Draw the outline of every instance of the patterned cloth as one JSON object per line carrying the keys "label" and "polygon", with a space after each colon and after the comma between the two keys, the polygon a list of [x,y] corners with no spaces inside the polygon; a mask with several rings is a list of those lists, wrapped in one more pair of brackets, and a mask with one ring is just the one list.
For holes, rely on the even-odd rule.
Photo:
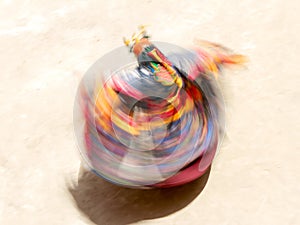
{"label": "patterned cloth", "polygon": [[124,68],[108,76],[108,80],[102,82],[91,91],[82,83],[80,91],[80,106],[84,113],[84,136],[82,154],[87,163],[96,174],[116,184],[136,188],[171,187],[189,182],[203,175],[212,162],[223,131],[223,101],[215,79],[223,64],[229,63],[233,64],[241,62],[242,56],[229,54],[227,50],[219,46],[205,42],[204,47],[191,51],[170,54],[167,58],[155,45],[147,41],[143,46],[139,46],[141,50],[136,55],[138,65],[133,68]]}

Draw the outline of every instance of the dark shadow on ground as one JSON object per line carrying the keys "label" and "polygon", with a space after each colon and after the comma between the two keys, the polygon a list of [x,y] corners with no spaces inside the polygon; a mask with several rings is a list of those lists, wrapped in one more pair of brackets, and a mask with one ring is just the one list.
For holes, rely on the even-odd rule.
{"label": "dark shadow on ground", "polygon": [[69,190],[74,199],[77,206],[90,220],[99,225],[125,225],[143,220],[163,217],[173,213],[185,207],[201,193],[205,186],[209,177],[210,169],[199,179],[183,186],[166,189],[136,190],[116,186],[106,181],[91,173],[86,171],[80,174],[78,180],[78,185],[73,185],[69,187]]}

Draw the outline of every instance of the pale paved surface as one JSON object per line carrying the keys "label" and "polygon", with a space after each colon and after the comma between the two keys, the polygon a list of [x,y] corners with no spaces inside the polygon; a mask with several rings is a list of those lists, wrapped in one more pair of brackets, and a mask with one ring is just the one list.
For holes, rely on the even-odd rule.
{"label": "pale paved surface", "polygon": [[[0,131],[0,224],[10,225],[19,224],[93,224],[87,215],[99,224],[174,224],[178,225],[191,224],[244,224],[265,224],[269,225],[300,224],[300,207],[299,184],[300,177],[299,114],[299,31],[299,5],[298,1],[211,1],[196,1],[192,4],[186,5],[188,1],[148,1],[143,4],[139,1],[117,3],[105,1],[76,2],[66,1],[34,1],[7,1],[0,2],[0,60],[1,64],[0,83],[1,122]],[[188,200],[174,196],[189,192],[183,189],[167,192],[153,192],[156,205],[151,207],[151,197],[140,199],[144,194],[116,188],[97,179],[86,179],[99,185],[85,184],[84,188],[76,194],[77,204],[85,209],[81,212],[76,207],[75,201],[69,192],[66,183],[77,178],[80,165],[72,129],[72,110],[75,91],[80,78],[93,62],[106,52],[122,44],[122,35],[129,36],[140,23],[151,24],[149,30],[154,40],[167,41],[183,45],[191,45],[196,37],[221,43],[241,53],[248,55],[251,61],[246,69],[241,69],[234,72],[227,71],[224,81],[228,117],[227,136],[220,153],[213,165],[206,187],[201,193]],[[174,202],[166,206],[163,200],[164,194]],[[193,185],[190,192],[199,193],[198,186]],[[99,204],[92,203],[93,193],[99,200]],[[90,195],[85,204],[82,195]],[[140,208],[144,210],[145,217],[139,213]],[[154,213],[145,212],[145,209],[153,209]]]}

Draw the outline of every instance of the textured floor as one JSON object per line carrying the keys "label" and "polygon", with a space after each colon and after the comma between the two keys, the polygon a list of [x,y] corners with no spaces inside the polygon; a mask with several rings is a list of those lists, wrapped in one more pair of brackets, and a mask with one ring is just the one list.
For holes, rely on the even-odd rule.
{"label": "textured floor", "polygon": [[[299,3],[295,1],[210,0],[180,1],[111,1],[14,1],[6,0],[0,2],[0,60],[1,64],[0,83],[0,137],[0,224],[52,224],[95,224],[106,225],[144,224],[158,225],[162,224],[179,225],[202,224],[210,225],[261,224],[267,225],[300,224],[300,196],[299,188],[300,172],[299,117],[300,99],[299,59],[300,46]],[[247,69],[228,70],[222,80],[227,107],[227,134],[220,152],[214,162],[209,174],[194,183],[175,189],[144,192],[116,187],[80,170],[80,161],[73,134],[72,118],[73,102],[77,86],[84,73],[101,55],[122,44],[122,37],[131,35],[141,23],[150,25],[149,30],[154,40],[165,41],[185,46],[192,45],[194,40],[199,38],[221,43],[241,53],[248,55],[250,59]]]}

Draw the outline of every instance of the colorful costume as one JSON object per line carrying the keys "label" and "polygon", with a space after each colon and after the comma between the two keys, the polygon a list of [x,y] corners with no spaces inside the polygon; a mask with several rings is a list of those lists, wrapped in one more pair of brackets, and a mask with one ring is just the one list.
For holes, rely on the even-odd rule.
{"label": "colorful costume", "polygon": [[[123,68],[119,68],[115,71],[99,71],[87,72],[95,78],[83,79],[78,94],[78,104],[83,113],[83,127],[81,131],[84,135],[80,137],[80,147],[83,157],[93,172],[115,184],[137,188],[169,187],[180,185],[192,181],[204,174],[210,165],[216,152],[217,147],[223,133],[224,123],[223,117],[224,109],[222,97],[217,85],[215,78],[220,71],[222,65],[239,63],[243,60],[242,56],[229,54],[227,50],[217,45],[205,42],[203,47],[190,52],[185,49],[165,55],[153,44],[149,40],[143,27],[142,27],[139,34],[134,36],[131,41],[125,40],[126,44],[134,54],[137,60],[137,65],[128,64]],[[107,64],[104,59],[97,64]],[[167,43],[168,49],[175,47]],[[118,51],[116,49],[113,55],[117,55]]]}

